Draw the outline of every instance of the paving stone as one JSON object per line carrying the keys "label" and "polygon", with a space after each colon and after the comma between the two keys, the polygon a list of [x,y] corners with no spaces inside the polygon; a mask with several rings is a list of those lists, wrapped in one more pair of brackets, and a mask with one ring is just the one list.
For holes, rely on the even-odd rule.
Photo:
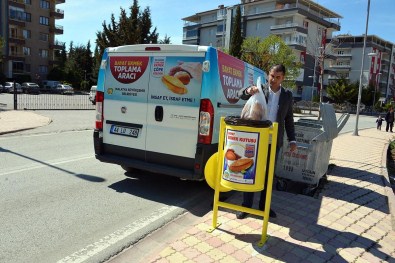
{"label": "paving stone", "polygon": [[252,256],[244,251],[243,250],[239,250],[237,251],[231,255],[233,257],[238,260],[240,261],[238,262],[245,262],[251,258]]}

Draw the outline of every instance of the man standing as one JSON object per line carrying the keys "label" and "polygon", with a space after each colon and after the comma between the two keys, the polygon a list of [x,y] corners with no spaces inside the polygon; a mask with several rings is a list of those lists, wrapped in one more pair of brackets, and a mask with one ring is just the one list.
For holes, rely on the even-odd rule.
{"label": "man standing", "polygon": [[387,112],[385,117],[386,125],[386,131],[387,133],[389,129],[391,133],[392,131],[393,133],[394,117],[394,109],[391,107],[388,112]]}
{"label": "man standing", "polygon": [[[278,131],[276,155],[276,161],[277,157],[278,151],[283,145],[284,130],[286,131],[289,143],[290,150],[291,152],[295,151],[297,147],[295,137],[295,132],[293,114],[293,101],[292,92],[284,89],[281,85],[285,77],[286,70],[283,64],[273,65],[269,72],[268,81],[269,88],[264,91],[267,102],[268,115],[268,119],[273,122],[278,122]],[[239,91],[238,95],[241,99],[248,100],[251,96],[260,90],[255,86],[251,86]],[[243,192],[243,201],[242,206],[252,208],[254,192]],[[265,206],[265,199],[268,180],[265,180],[265,185],[260,195],[259,208],[260,210],[264,210]],[[242,219],[246,217],[248,213],[239,211],[235,214],[238,219]],[[272,210],[270,210],[270,217],[275,218],[277,214]],[[266,169],[266,173],[268,173],[268,169]],[[266,163],[269,164],[269,159]]]}

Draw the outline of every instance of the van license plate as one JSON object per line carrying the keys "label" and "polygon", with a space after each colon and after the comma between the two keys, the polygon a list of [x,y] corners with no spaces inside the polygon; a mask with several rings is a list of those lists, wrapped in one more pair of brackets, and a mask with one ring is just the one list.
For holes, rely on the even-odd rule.
{"label": "van license plate", "polygon": [[112,125],[110,131],[111,134],[116,134],[121,135],[128,136],[132,137],[137,138],[139,133],[139,129],[133,128],[124,127],[120,126]]}

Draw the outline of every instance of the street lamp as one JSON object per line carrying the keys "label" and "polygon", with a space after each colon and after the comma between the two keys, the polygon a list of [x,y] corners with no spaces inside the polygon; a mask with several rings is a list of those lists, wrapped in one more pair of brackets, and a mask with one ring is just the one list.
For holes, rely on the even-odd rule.
{"label": "street lamp", "polygon": [[362,55],[362,60],[360,73],[359,86],[358,99],[356,113],[356,120],[355,129],[353,134],[354,136],[358,136],[358,128],[359,114],[361,101],[362,87],[362,80],[364,64],[365,54],[366,43],[368,28],[369,17],[370,5],[370,0],[368,0],[367,9],[367,13],[365,31],[363,46]]}

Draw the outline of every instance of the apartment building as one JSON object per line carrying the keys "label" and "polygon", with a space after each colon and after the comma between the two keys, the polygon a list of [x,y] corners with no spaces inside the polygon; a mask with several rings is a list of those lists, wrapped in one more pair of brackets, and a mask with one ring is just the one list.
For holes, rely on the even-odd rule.
{"label": "apartment building", "polygon": [[[364,62],[364,67],[362,70],[362,85],[367,86],[365,85],[371,84],[381,93],[380,100],[385,101],[389,98],[394,98],[395,94],[395,48],[393,43],[384,40],[374,35],[368,35],[366,39],[366,44]],[[335,73],[334,75],[329,75],[328,78],[329,82],[342,77],[346,78],[353,82],[360,80],[363,49],[364,35],[358,36],[343,35],[335,37],[338,44],[332,47],[333,55],[337,56],[337,61],[333,61],[327,66],[332,69]]]}
{"label": "apartment building", "polygon": [[[335,60],[336,56],[324,55],[327,48],[327,44],[331,42],[333,33],[340,30],[340,15],[310,0],[243,0],[239,3],[242,13],[242,33],[244,37],[259,37],[264,38],[271,34],[279,35],[293,50],[298,60],[304,64],[303,68],[300,75],[296,81],[297,88],[294,92],[294,98],[299,99],[310,100],[312,95],[316,92],[314,87],[320,87],[319,82],[320,64],[330,63],[329,60]],[[189,44],[210,45],[215,47],[228,49],[231,37],[233,21],[237,5],[227,7],[220,5],[216,9],[205,11],[183,18],[184,22],[183,33],[183,44]],[[324,67],[324,75],[335,74],[329,69]],[[324,88],[328,83],[328,79],[324,77]],[[325,58],[325,62],[321,63],[320,57]]]}
{"label": "apartment building", "polygon": [[64,18],[64,11],[57,6],[66,2],[63,0],[0,0],[0,36],[5,40],[5,44],[2,50],[2,60],[0,71],[10,80],[16,80],[25,79],[28,75],[34,83],[46,79],[47,75],[56,63],[54,56],[54,50],[62,48],[63,43],[57,41],[55,36],[63,34],[63,27],[57,24],[57,20]]}

